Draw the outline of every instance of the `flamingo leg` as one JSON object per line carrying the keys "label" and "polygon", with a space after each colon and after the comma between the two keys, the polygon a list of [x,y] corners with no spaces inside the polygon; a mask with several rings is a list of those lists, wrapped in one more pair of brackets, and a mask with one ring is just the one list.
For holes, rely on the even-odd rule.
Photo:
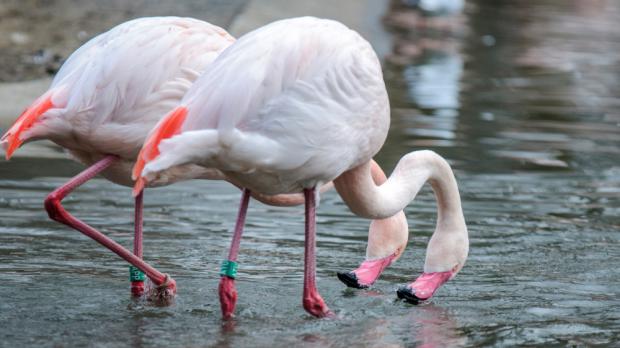
{"label": "flamingo leg", "polygon": [[122,246],[92,227],[75,217],[65,210],[61,203],[62,200],[75,189],[94,177],[118,160],[118,157],[114,155],[108,155],[70,180],[65,184],[55,190],[46,197],[45,202],[45,207],[50,218],[75,229],[99,243],[113,252],[146,274],[156,286],[152,294],[155,299],[164,301],[164,302],[172,298],[176,292],[176,282],[167,275],[160,272],[151,266]]}
{"label": "flamingo leg", "polygon": [[[142,190],[135,198],[134,227],[134,240],[133,253],[142,260],[143,256],[143,200],[144,190]],[[130,268],[131,294],[137,297],[144,295],[144,283],[145,277],[144,273],[134,266],[132,265]]]}
{"label": "flamingo leg", "polygon": [[316,243],[316,199],[315,192],[316,188],[304,189],[305,203],[305,246],[304,269],[304,279],[303,306],[305,310],[316,317],[332,317],[334,314],[329,309],[320,295],[316,287],[316,255],[315,251]]}
{"label": "flamingo leg", "polygon": [[237,293],[234,281],[236,276],[237,266],[237,258],[246,217],[251,193],[249,189],[244,189],[243,192],[234,232],[227,260],[223,262],[220,274],[221,278],[219,286],[219,295],[222,314],[223,318],[227,320],[233,317],[235,307],[237,298]]}

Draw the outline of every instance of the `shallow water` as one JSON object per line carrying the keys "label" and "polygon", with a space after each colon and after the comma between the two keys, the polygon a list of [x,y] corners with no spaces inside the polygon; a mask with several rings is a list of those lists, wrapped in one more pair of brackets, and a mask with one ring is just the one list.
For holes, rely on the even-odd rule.
{"label": "shallow water", "polygon": [[[401,52],[386,59],[386,76],[394,109],[391,137],[377,158],[388,172],[405,152],[430,147],[452,162],[458,178],[470,234],[470,256],[461,273],[441,289],[430,303],[414,306],[395,300],[394,288],[411,280],[422,269],[425,245],[434,227],[435,207],[432,192],[427,188],[406,210],[411,232],[409,246],[402,258],[390,268],[370,291],[347,290],[335,277],[335,272],[354,268],[364,256],[368,221],[353,216],[333,191],[323,195],[318,214],[318,286],[328,305],[340,315],[340,320],[315,320],[301,310],[303,242],[303,208],[274,208],[252,201],[240,255],[239,297],[236,322],[222,326],[217,297],[219,262],[225,255],[241,193],[224,183],[192,182],[146,192],[145,258],[178,280],[179,294],[175,305],[166,308],[154,307],[129,299],[126,264],[75,231],[49,220],[41,206],[44,196],[80,167],[66,160],[19,159],[0,163],[0,290],[0,345],[95,346],[413,346],[425,344],[429,346],[612,345],[620,339],[620,247],[620,163],[620,78],[620,33],[615,25],[620,17],[620,3],[609,1],[544,1],[470,3],[461,24],[451,32],[396,30]],[[67,209],[127,246],[131,244],[133,206],[128,189],[95,179],[66,200]]]}

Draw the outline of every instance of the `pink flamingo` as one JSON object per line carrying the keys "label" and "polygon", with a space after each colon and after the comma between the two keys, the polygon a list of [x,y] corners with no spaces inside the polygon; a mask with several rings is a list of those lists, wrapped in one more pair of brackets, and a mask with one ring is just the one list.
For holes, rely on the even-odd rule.
{"label": "pink flamingo", "polygon": [[[307,17],[274,22],[245,35],[221,54],[187,92],[181,103],[162,120],[142,148],[133,173],[137,181],[133,194],[139,195],[147,184],[161,180],[167,171],[181,165],[194,164],[219,170],[230,180],[245,188],[229,257],[223,266],[220,293],[224,317],[230,316],[236,297],[232,281],[236,272],[236,255],[243,227],[250,191],[268,195],[303,192],[306,206],[303,307],[312,315],[322,317],[333,315],[315,288],[315,211],[318,187],[333,180],[336,189],[353,212],[364,217],[377,219],[395,216],[412,200],[427,180],[434,189],[438,204],[437,225],[427,249],[424,271],[415,281],[397,290],[399,297],[414,301],[428,299],[445,282],[456,275],[464,265],[468,252],[468,237],[456,181],[448,162],[432,151],[417,151],[405,155],[385,183],[376,185],[371,174],[371,159],[384,143],[389,126],[389,103],[379,62],[369,43],[352,30],[337,22]],[[370,269],[380,270],[397,251],[393,251]],[[383,238],[390,240],[390,231],[384,231]],[[375,239],[370,238],[369,249],[374,248]],[[358,269],[353,272],[361,278],[364,273]]]}
{"label": "pink flamingo", "polygon": [[[40,139],[49,139],[68,150],[70,154],[88,168],[47,196],[45,206],[50,218],[74,228],[103,245],[130,263],[131,290],[134,295],[142,295],[144,291],[144,272],[155,285],[151,294],[162,299],[170,298],[176,291],[175,281],[142,260],[142,225],[143,195],[135,196],[135,229],[133,254],[100,232],[68,213],[61,204],[62,199],[78,187],[99,174],[119,185],[132,186],[131,171],[135,159],[148,133],[165,113],[176,105],[200,73],[227,47],[234,42],[234,38],[221,28],[195,19],[171,17],[155,17],[131,20],[93,38],[73,53],[63,65],[47,91],[26,109],[1,139],[8,160],[23,142]],[[167,177],[154,185],[164,185],[183,178],[216,178],[220,176],[217,172],[196,166],[187,166],[167,172]]]}

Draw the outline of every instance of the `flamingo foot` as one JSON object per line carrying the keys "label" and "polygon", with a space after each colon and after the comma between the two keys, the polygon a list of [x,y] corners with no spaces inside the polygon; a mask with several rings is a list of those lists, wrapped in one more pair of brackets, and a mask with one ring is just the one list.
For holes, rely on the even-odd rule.
{"label": "flamingo foot", "polygon": [[395,253],[386,257],[373,260],[366,260],[356,269],[350,272],[344,273],[337,273],[338,277],[346,286],[360,289],[364,289],[368,288],[376,281],[383,271],[386,268],[391,264],[396,257],[396,253]]}
{"label": "flamingo foot", "polygon": [[219,285],[219,295],[222,314],[224,320],[232,319],[237,299],[237,291],[236,291],[234,279],[226,276],[222,276]]}
{"label": "flamingo foot", "polygon": [[449,280],[453,275],[452,271],[443,272],[424,273],[413,282],[407,285],[400,287],[397,291],[398,298],[403,299],[408,302],[415,304],[430,299],[438,288]]}
{"label": "flamingo foot", "polygon": [[150,278],[146,290],[146,297],[147,301],[151,302],[156,305],[161,306],[167,306],[172,304],[174,300],[177,290],[176,285],[176,281],[166,274],[163,283],[159,285],[154,284]]}
{"label": "flamingo foot", "polygon": [[303,306],[306,311],[312,315],[318,318],[334,318],[335,314],[329,309],[320,295],[316,290],[304,296],[303,301]]}

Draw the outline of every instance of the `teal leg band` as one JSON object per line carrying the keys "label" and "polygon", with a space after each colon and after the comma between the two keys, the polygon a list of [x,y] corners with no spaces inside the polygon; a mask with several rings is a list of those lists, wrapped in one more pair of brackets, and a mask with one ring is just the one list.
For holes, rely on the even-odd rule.
{"label": "teal leg band", "polygon": [[145,276],[145,275],[141,270],[136,267],[132,265],[130,266],[129,267],[129,280],[133,282],[136,281],[144,281],[146,277]]}
{"label": "teal leg band", "polygon": [[230,278],[235,279],[237,274],[238,265],[237,262],[228,260],[224,260],[221,265],[220,274],[220,276],[226,276]]}

